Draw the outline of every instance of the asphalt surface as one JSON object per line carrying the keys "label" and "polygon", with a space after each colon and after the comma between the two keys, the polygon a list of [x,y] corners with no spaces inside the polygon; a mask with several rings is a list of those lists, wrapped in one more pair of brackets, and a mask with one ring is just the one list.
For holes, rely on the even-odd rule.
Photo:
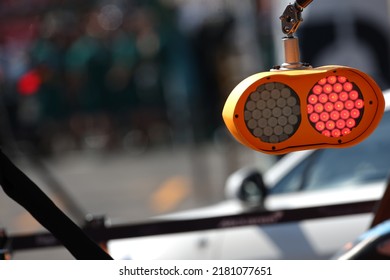
{"label": "asphalt surface", "polygon": [[[268,164],[268,158],[254,153],[246,148],[235,144],[225,147],[208,144],[196,148],[182,147],[157,148],[138,154],[124,152],[106,153],[88,150],[79,152],[70,152],[48,159],[39,159],[40,164],[36,164],[25,157],[13,158],[14,163],[26,174],[69,216],[78,224],[84,223],[84,217],[88,214],[95,216],[104,216],[110,223],[130,223],[144,220],[152,216],[209,205],[224,200],[223,188],[226,177],[240,166],[255,164],[264,169]],[[32,218],[25,210],[10,199],[0,190],[0,227],[5,228],[8,234],[21,234],[46,231],[43,227]],[[72,259],[71,255],[64,249],[60,247],[41,250],[18,251],[13,254],[13,259]]]}

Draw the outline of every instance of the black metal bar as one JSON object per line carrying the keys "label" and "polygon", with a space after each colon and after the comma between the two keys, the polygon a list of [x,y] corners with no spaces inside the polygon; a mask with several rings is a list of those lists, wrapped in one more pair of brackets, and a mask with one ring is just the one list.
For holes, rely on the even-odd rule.
{"label": "black metal bar", "polygon": [[21,149],[23,153],[32,166],[39,175],[41,179],[45,182],[47,186],[54,194],[58,196],[71,217],[77,221],[75,223],[84,224],[86,219],[87,213],[76,201],[72,196],[66,189],[58,179],[47,167],[42,160],[30,146],[24,145]]}
{"label": "black metal bar", "polygon": [[76,259],[113,259],[95,243],[67,216],[56,206],[44,192],[10,161],[4,153],[0,150],[0,183],[5,193],[16,202],[23,207],[39,222],[57,238],[58,238],[69,251]]}
{"label": "black metal bar", "polygon": [[[158,220],[145,223],[112,226],[108,228],[85,229],[86,233],[97,242],[102,242],[117,239],[169,234],[206,230],[214,230],[235,227],[255,225],[262,226],[306,220],[341,216],[368,213],[372,212],[378,201],[374,200],[373,201],[361,202],[297,209],[274,211],[257,211],[249,213],[216,217],[182,220]],[[16,235],[9,237],[12,243],[12,247],[13,251],[56,246],[62,245],[51,233],[40,233],[29,235]]]}

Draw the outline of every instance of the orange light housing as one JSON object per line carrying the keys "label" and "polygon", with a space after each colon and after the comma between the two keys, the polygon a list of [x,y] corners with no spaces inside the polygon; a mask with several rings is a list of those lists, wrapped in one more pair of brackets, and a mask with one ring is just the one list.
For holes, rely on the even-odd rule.
{"label": "orange light housing", "polygon": [[385,104],[382,92],[373,79],[366,74],[356,69],[342,66],[325,66],[307,70],[282,70],[259,73],[248,77],[236,86],[227,99],[223,111],[223,118],[228,129],[239,142],[255,150],[270,154],[281,154],[299,150],[325,148],[340,148],[355,145],[363,140],[372,133],[378,124],[383,114]]}

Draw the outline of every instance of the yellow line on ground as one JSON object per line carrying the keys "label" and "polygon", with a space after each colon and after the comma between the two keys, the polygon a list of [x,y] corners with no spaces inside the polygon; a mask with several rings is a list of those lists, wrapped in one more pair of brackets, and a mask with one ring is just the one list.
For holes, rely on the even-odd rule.
{"label": "yellow line on ground", "polygon": [[152,209],[158,213],[168,212],[174,210],[190,193],[190,180],[183,176],[175,176],[168,179],[164,182],[159,187],[152,195],[150,199],[150,205]]}

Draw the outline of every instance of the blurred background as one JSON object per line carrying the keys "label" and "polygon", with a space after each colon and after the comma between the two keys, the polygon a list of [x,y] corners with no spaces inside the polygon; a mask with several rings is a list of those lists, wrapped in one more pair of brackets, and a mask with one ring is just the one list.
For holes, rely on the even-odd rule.
{"label": "blurred background", "polygon": [[[283,60],[279,17],[289,1],[263,0],[236,1],[232,0],[89,0],[83,1],[67,0],[0,0],[0,141],[3,151],[53,199],[72,218],[81,225],[86,214],[103,215],[113,223],[142,221],[151,216],[213,204],[224,199],[223,188],[226,177],[241,166],[254,164],[264,171],[278,158],[255,153],[236,143],[227,133],[221,117],[223,105],[229,93],[241,80],[254,73],[268,70]],[[384,90],[390,83],[389,0],[363,1],[339,1],[316,1],[303,12],[304,22],[300,27],[299,34],[303,61],[313,65],[338,64],[356,67],[372,75]],[[43,231],[42,227],[24,210],[12,201],[0,191],[0,228],[5,228],[9,234]],[[55,249],[17,253],[14,258],[69,258],[64,249]]]}

